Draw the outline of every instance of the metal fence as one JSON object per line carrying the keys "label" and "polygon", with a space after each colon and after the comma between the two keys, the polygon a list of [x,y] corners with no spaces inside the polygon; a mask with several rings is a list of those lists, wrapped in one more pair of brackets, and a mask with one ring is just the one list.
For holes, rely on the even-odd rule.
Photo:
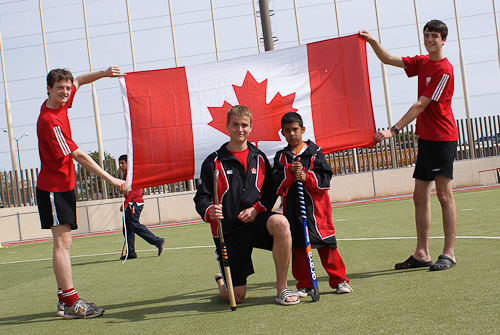
{"label": "metal fence", "polygon": [[[415,164],[418,151],[418,138],[414,133],[414,125],[409,125],[402,130],[394,139],[378,143],[372,148],[361,148],[351,149],[334,153],[327,155],[327,161],[331,164],[334,175],[354,173],[411,166]],[[470,124],[470,142],[468,133],[467,120],[461,119],[456,121],[459,135],[455,160],[461,160],[475,158],[482,158],[500,155],[500,115],[495,116],[481,117],[471,119]]]}
{"label": "metal fence", "polygon": [[[414,125],[406,127],[393,139],[376,144],[373,148],[359,148],[342,151],[326,155],[327,161],[331,164],[334,175],[338,175],[387,169],[410,166],[414,165],[418,150],[417,137],[414,133]],[[465,119],[457,120],[459,136],[456,160],[487,157],[500,155],[500,115],[470,119],[469,128]],[[28,169],[21,171],[5,171],[0,173],[0,207],[34,206],[37,204],[35,190],[38,169]],[[106,182],[101,182],[100,178],[82,168],[76,163],[75,170],[77,183],[75,189],[77,200],[81,201],[120,198],[121,196],[117,190]],[[194,188],[197,183],[192,181],[185,181],[142,189],[145,195],[181,192]],[[116,160],[108,157],[104,163],[105,171],[118,178],[123,177]]]}
{"label": "metal fence", "polygon": [[[36,191],[36,181],[40,170],[38,169],[27,169],[19,171],[8,171],[0,172],[0,208],[10,207],[33,206],[37,206]],[[100,177],[86,170],[76,163],[75,166],[75,176],[76,180],[75,193],[77,201],[99,200],[106,199],[113,199],[122,197],[115,187],[110,186],[106,181],[102,182]],[[142,190],[144,195],[160,194],[187,191],[190,186],[190,181],[186,181],[146,188]],[[108,173],[117,178],[123,178],[123,173],[119,169],[117,160],[108,157],[103,163],[105,169]]]}

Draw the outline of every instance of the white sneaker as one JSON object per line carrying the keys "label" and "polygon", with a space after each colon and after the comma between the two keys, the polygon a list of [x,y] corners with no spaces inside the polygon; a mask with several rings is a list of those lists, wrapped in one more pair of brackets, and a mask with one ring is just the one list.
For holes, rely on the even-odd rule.
{"label": "white sneaker", "polygon": [[62,302],[58,302],[57,305],[57,309],[56,316],[61,317],[63,317],[64,313],[65,304]]}
{"label": "white sneaker", "polygon": [[311,295],[311,289],[309,288],[298,288],[296,292],[297,294],[300,298],[304,298]]}
{"label": "white sneaker", "polygon": [[353,290],[347,281],[342,281],[344,282],[339,283],[336,288],[336,293],[339,294],[349,293],[353,292]]}
{"label": "white sneaker", "polygon": [[72,307],[65,306],[64,310],[63,319],[83,319],[92,318],[100,316],[104,313],[104,309],[98,307],[93,303],[88,303],[83,300],[79,298]]}

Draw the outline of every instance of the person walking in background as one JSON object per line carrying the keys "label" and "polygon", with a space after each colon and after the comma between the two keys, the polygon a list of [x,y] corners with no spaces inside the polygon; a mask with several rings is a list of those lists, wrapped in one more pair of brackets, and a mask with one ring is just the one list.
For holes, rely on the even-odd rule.
{"label": "person walking in background", "polygon": [[[144,202],[141,189],[137,189],[129,192],[125,199],[124,203],[120,208],[121,213],[125,208],[125,224],[126,234],[123,232],[126,237],[126,243],[128,247],[128,254],[119,256],[121,260],[138,258],[135,249],[135,235],[138,235],[148,243],[157,247],[158,249],[158,256],[161,256],[166,240],[155,235],[144,225],[139,222],[140,215],[144,207]],[[120,169],[123,173],[125,180],[127,173],[127,155],[121,155],[119,158],[119,165]]]}

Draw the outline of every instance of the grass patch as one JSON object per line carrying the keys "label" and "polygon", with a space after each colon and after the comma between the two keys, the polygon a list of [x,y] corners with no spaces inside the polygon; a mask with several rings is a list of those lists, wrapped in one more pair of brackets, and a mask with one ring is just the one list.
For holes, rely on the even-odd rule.
{"label": "grass patch", "polygon": [[[417,334],[496,333],[499,328],[500,298],[498,260],[500,256],[500,239],[459,238],[456,244],[457,267],[448,271],[430,272],[426,269],[394,271],[393,264],[407,258],[414,251],[415,239],[393,239],[349,240],[359,238],[414,237],[415,233],[412,199],[334,207],[333,211],[340,252],[345,262],[354,293],[338,296],[328,287],[328,279],[315,252],[321,299],[315,304],[307,297],[298,306],[281,306],[274,303],[275,289],[274,267],[270,252],[255,249],[253,257],[256,273],[249,277],[247,300],[232,313],[227,303],[219,298],[213,277],[218,270],[208,224],[200,224],[154,229],[155,234],[166,238],[166,249],[160,258],[156,256],[156,249],[138,238],[136,245],[139,258],[122,263],[118,258],[124,238],[119,234],[74,239],[72,251],[74,283],[83,298],[96,303],[106,309],[105,316],[90,320],[61,320],[55,317],[57,289],[50,262],[52,243],[47,242],[0,248],[0,311],[0,332],[7,334],[99,333],[120,334],[193,334],[223,332],[230,334],[287,334],[299,332],[318,334],[373,334],[378,333]],[[500,236],[500,209],[496,200],[500,195],[500,188],[455,194],[458,211],[458,236]],[[440,206],[433,196],[433,224],[430,236],[442,237]],[[442,252],[443,238],[434,238],[429,242],[433,260]],[[293,287],[294,281],[290,273],[289,285]]]}

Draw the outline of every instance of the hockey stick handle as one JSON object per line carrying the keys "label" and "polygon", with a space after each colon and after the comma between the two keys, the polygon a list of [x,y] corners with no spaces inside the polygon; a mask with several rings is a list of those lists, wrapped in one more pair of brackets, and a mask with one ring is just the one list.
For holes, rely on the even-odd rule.
{"label": "hockey stick handle", "polygon": [[306,210],[305,203],[303,186],[302,182],[297,181],[299,199],[299,203],[304,232],[306,248],[306,252],[308,260],[313,287],[311,294],[313,301],[319,301],[319,292],[313,259],[312,254],[312,249],[309,235],[308,231]]}
{"label": "hockey stick handle", "polygon": [[125,263],[127,260],[129,255],[128,242],[128,233],[126,225],[125,214],[126,209],[124,205],[125,203],[125,197],[123,200],[122,207],[123,211],[122,212],[122,221],[124,240],[124,245],[123,245],[121,254],[123,257],[123,253],[126,247],[126,252],[125,257],[122,264],[126,264]]}
{"label": "hockey stick handle", "polygon": [[[220,219],[217,219],[218,228],[222,261],[224,271],[224,275],[228,293],[231,311],[236,311],[236,302],[235,298],[234,291],[228,258],[227,250],[224,239],[222,224]],[[218,189],[218,180],[219,172],[216,168],[214,171],[214,204],[219,206]]]}

